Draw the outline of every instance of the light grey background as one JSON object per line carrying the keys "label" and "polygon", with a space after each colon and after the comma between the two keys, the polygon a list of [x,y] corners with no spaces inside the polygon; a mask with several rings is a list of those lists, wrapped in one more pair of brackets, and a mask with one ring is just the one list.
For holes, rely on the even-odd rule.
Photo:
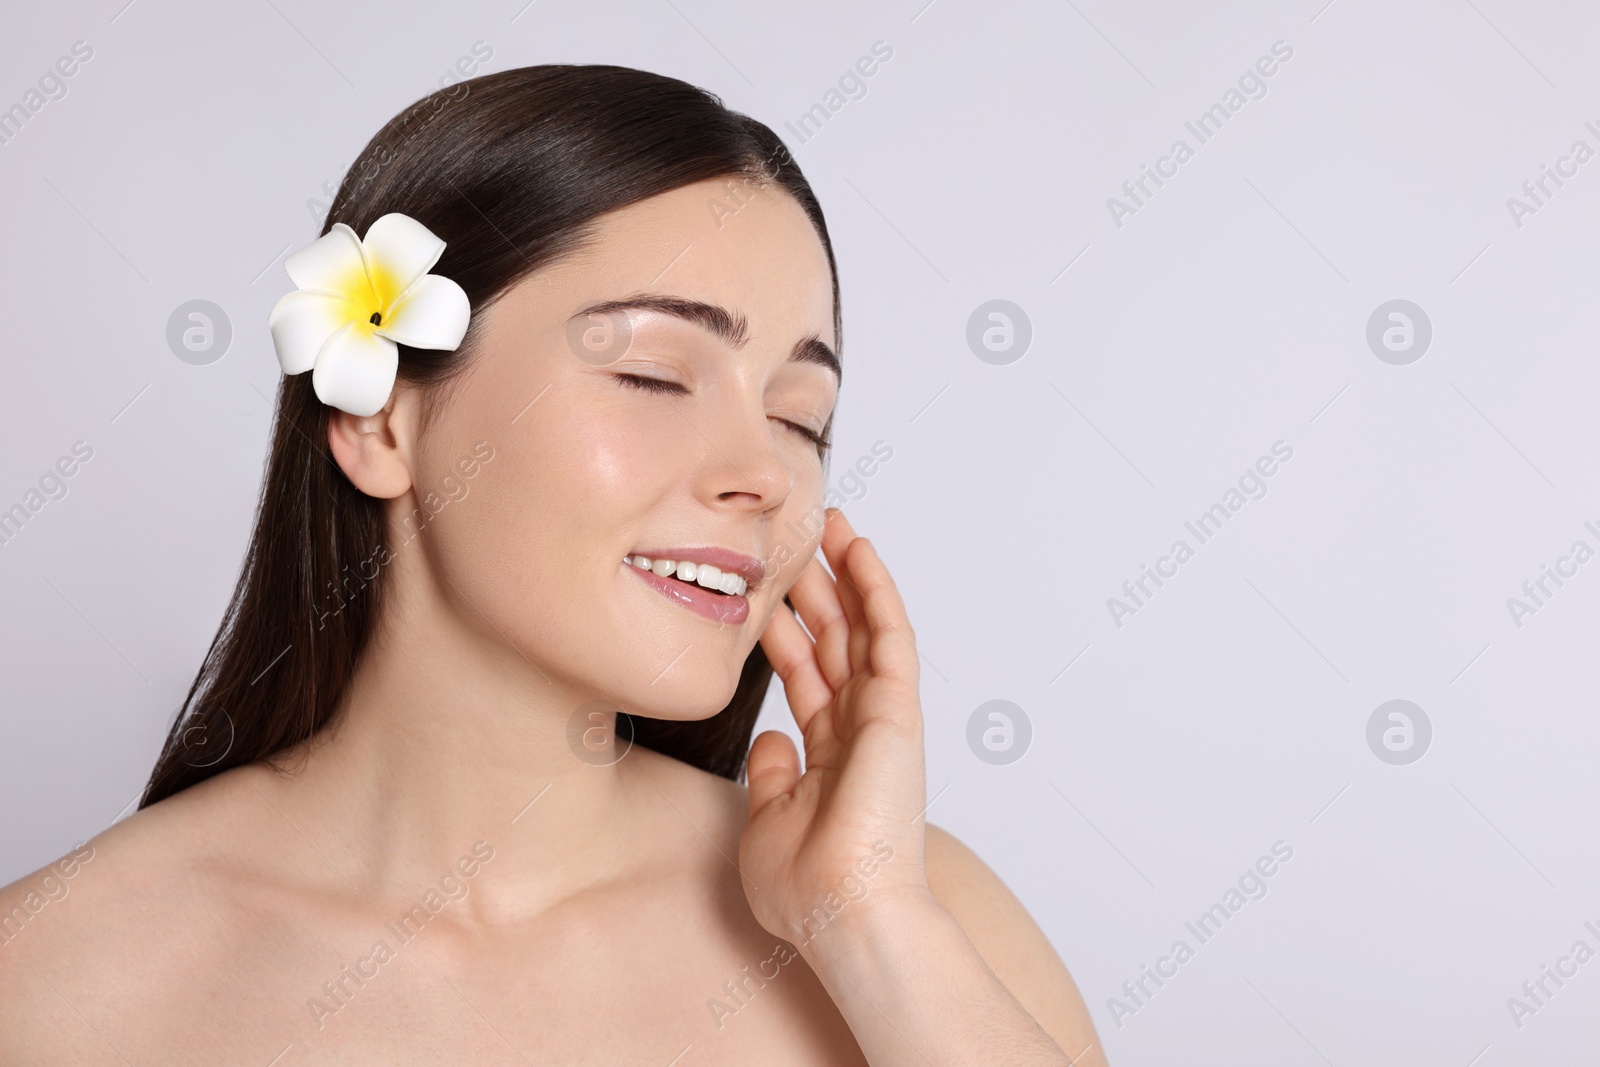
{"label": "light grey background", "polygon": [[[1596,12],[1586,5],[1478,0],[1304,3],[805,3],[770,9],[706,0],[415,5],[115,1],[8,12],[0,43],[0,108],[16,103],[80,39],[95,53],[0,151],[7,387],[0,391],[0,509],[16,503],[80,439],[94,455],[1,551],[0,883],[22,876],[128,813],[216,627],[247,544],[278,376],[265,316],[287,286],[280,257],[316,235],[312,210],[371,135],[483,41],[490,71],[549,61],[613,62],[703,84],[785,135],[826,209],[842,271],[847,367],[832,475],[885,441],[894,456],[855,488],[846,512],[881,548],[907,597],[923,652],[932,820],[970,843],[1024,900],[1070,967],[1118,1067],[1185,1062],[1497,1065],[1572,1062],[1600,1037],[1600,960],[1588,962],[1519,1027],[1506,1002],[1600,923],[1595,627],[1600,561],[1589,561],[1518,625],[1506,602],[1600,523],[1595,336],[1600,159],[1590,160],[1519,224],[1506,202],[1580,140],[1600,151]],[[232,320],[232,348],[210,366],[180,362],[164,339],[169,314],[190,299],[214,300]],[[1369,315],[1393,299],[1414,301],[1432,321],[1432,346],[1408,366],[1380,361],[1365,340]],[[1421,760],[1393,766],[1368,748],[1368,717],[1391,698],[1424,708],[1434,735]],[[994,366],[968,348],[968,316],[995,298],[1023,308],[1034,337],[1020,360]],[[992,766],[968,748],[968,717],[996,698],[1024,709],[1033,737],[1021,760]],[[1280,439],[1294,454],[1206,545],[1184,529]],[[1185,929],[1281,839],[1294,853],[1208,944]],[[1294,52],[1207,144],[1185,129],[1280,40]],[[804,144],[788,128],[881,39],[894,55]],[[1106,602],[1181,537],[1196,553],[1119,628]],[[1195,155],[1118,227],[1106,202],[1182,137]],[[1181,937],[1195,955],[1128,1016],[1108,1002]],[[787,724],[776,688],[761,727]]]}

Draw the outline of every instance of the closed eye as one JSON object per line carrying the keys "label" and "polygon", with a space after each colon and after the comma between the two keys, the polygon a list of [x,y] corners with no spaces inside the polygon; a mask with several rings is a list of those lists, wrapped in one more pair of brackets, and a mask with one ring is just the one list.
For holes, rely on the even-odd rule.
{"label": "closed eye", "polygon": [[628,374],[619,374],[615,376],[618,380],[643,390],[659,393],[670,393],[676,395],[685,395],[689,391],[680,384],[664,380],[651,378],[647,376]]}
{"label": "closed eye", "polygon": [[[654,393],[673,395],[687,395],[688,389],[681,384],[651,377],[624,373],[615,375],[616,379],[634,388]],[[823,434],[810,430],[807,426],[783,419],[777,420],[817,446],[820,455],[830,444]]]}

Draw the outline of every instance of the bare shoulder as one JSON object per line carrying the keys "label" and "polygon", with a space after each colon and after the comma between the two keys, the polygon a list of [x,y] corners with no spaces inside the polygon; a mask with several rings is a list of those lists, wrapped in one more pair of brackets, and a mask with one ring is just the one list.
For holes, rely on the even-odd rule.
{"label": "bare shoulder", "polygon": [[930,888],[941,905],[954,916],[990,968],[1013,995],[1079,1067],[1104,1067],[1106,1061],[1089,1013],[1071,975],[1035,921],[1012,892],[975,852],[947,831],[930,823],[926,828],[926,871]]}
{"label": "bare shoulder", "polygon": [[238,783],[219,783],[205,790],[206,783],[127,817],[43,867],[0,889],[0,1063],[96,1062],[111,1051],[85,1022],[84,1010],[94,1015],[94,1006],[122,1003],[139,991],[170,990],[193,978],[204,984],[206,968],[214,962],[203,946],[227,942],[214,936],[226,922],[220,904],[228,899],[216,870],[217,840],[226,840],[227,804],[218,804]]}
{"label": "bare shoulder", "polygon": [[0,941],[6,952],[0,959],[0,974],[9,972],[13,962],[43,955],[56,956],[84,938],[106,932],[108,921],[124,905],[132,907],[161,898],[162,882],[185,879],[199,852],[196,846],[205,841],[212,812],[194,802],[190,795],[183,794],[134,813],[32,873],[0,889]]}

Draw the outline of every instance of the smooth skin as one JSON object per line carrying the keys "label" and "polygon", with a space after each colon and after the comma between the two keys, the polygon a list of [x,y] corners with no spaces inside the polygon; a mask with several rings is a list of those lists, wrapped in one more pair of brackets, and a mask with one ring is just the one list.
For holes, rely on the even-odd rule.
{"label": "smooth skin", "polygon": [[[71,875],[45,868],[0,891],[0,947],[0,1061],[9,1064],[351,1063],[900,1065],[1104,1065],[1100,1044],[1072,978],[1017,899],[969,848],[920,817],[926,803],[916,638],[884,561],[823,498],[823,466],[813,440],[838,400],[831,370],[787,357],[808,334],[833,347],[831,282],[820,241],[797,204],[775,187],[749,192],[732,215],[723,180],[683,187],[607,215],[580,253],[530,275],[485,309],[469,371],[446,389],[425,432],[420,391],[402,384],[377,416],[334,414],[326,447],[358,489],[384,500],[396,548],[375,633],[343,695],[337,724],[288,754],[281,771],[260,761],[222,773],[116,823],[84,845]],[[746,787],[637,746],[598,759],[589,744],[597,700],[665,719],[704,719],[725,706],[758,639],[774,664],[804,742],[804,762],[781,731],[755,738]],[[657,593],[621,559],[639,547],[719,545],[775,562],[739,626],[706,620]],[[568,327],[583,307],[649,292],[729,309],[745,326],[731,340],[665,311],[628,311],[631,345],[616,359],[580,358]],[[625,374],[671,383],[668,393],[638,388]]]}

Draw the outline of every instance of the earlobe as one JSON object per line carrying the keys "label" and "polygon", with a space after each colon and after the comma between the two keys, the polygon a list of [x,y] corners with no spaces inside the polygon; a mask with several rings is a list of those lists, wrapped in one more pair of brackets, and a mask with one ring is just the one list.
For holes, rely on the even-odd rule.
{"label": "earlobe", "polygon": [[367,495],[382,499],[399,497],[411,488],[410,455],[413,399],[414,391],[397,388],[383,408],[371,416],[360,416],[335,408],[329,408],[328,439],[330,454],[356,487]]}

